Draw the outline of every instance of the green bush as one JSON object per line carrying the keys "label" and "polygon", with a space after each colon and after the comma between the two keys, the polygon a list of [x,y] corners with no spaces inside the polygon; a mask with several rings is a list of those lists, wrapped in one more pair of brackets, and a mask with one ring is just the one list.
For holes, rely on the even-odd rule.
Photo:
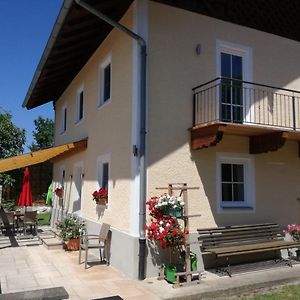
{"label": "green bush", "polygon": [[8,212],[13,211],[16,205],[16,204],[14,200],[6,200],[2,202],[2,207],[3,205],[4,210]]}

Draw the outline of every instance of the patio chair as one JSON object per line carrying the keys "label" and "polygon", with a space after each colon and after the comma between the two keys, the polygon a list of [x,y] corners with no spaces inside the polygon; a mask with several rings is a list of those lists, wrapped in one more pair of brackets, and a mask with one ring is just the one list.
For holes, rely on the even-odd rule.
{"label": "patio chair", "polygon": [[106,264],[109,265],[108,250],[108,236],[110,229],[110,225],[106,223],[102,223],[100,230],[99,235],[83,234],[80,239],[79,256],[79,264],[81,264],[81,253],[83,249],[85,252],[85,260],[84,258],[85,265],[85,269],[87,268],[88,258],[88,250],[91,249],[99,249],[100,255],[100,261],[103,262],[103,258],[102,251],[104,251],[104,256],[106,260]]}
{"label": "patio chair", "polygon": [[15,220],[14,213],[12,212],[5,213],[4,210],[1,210],[1,215],[0,213],[1,221],[1,228],[4,228],[5,230],[12,229],[13,235],[15,232]]}
{"label": "patio chair", "polygon": [[[37,211],[25,211],[23,220],[22,221],[23,225],[24,235],[26,235],[26,231],[28,226],[30,226],[30,231],[33,235],[34,232],[37,236]],[[33,233],[33,229],[34,227],[34,231]]]}

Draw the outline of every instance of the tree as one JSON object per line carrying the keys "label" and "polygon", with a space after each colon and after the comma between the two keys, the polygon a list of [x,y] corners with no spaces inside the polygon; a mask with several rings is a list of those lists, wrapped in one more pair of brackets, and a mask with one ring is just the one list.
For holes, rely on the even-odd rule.
{"label": "tree", "polygon": [[43,117],[39,116],[38,118],[34,120],[35,129],[32,133],[35,141],[29,146],[30,151],[35,151],[51,147],[54,145],[54,121],[48,118],[44,119]]}
{"label": "tree", "polygon": [[[25,133],[25,129],[19,128],[12,122],[12,115],[6,112],[2,112],[4,113],[0,113],[0,159],[6,158],[18,155],[23,153],[24,149],[24,145],[26,140]],[[12,186],[15,181],[14,172],[9,172],[5,173],[0,173],[0,183],[4,186]]]}

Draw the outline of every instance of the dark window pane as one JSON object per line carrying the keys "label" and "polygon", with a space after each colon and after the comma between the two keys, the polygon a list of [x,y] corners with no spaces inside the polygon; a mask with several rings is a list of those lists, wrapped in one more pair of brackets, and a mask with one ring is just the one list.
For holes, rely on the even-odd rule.
{"label": "dark window pane", "polygon": [[103,102],[105,102],[109,99],[110,99],[111,81],[111,64],[110,64],[106,66],[104,70],[104,82],[103,86],[104,90],[103,95]]}
{"label": "dark window pane", "polygon": [[230,183],[222,183],[222,201],[231,201],[233,200],[232,193],[232,184]]}
{"label": "dark window pane", "polygon": [[64,111],[63,128],[63,131],[66,131],[67,127],[67,108],[65,108]]}
{"label": "dark window pane", "polygon": [[242,87],[242,82],[232,81],[232,103],[234,104],[241,105],[243,104],[242,93],[243,92]]}
{"label": "dark window pane", "polygon": [[233,180],[231,181],[236,182],[244,182],[244,166],[241,164],[234,164],[232,165],[233,171]]}
{"label": "dark window pane", "polygon": [[244,184],[233,184],[233,201],[244,201]]}
{"label": "dark window pane", "polygon": [[108,186],[109,172],[109,164],[107,163],[103,163],[102,168],[102,184],[101,186],[107,190],[108,190]]}
{"label": "dark window pane", "polygon": [[231,55],[232,59],[232,78],[241,80],[243,79],[242,74],[242,57],[234,55]]}
{"label": "dark window pane", "polygon": [[232,110],[233,116],[232,121],[236,123],[242,123],[243,119],[243,107],[239,106],[232,106]]}
{"label": "dark window pane", "polygon": [[81,91],[79,97],[79,119],[80,121],[83,117],[83,103],[84,95],[83,91]]}
{"label": "dark window pane", "polygon": [[231,120],[231,105],[229,105],[223,104],[222,107],[222,115],[221,117],[222,121],[226,121],[230,122]]}
{"label": "dark window pane", "polygon": [[222,77],[226,77],[231,78],[231,55],[226,53],[221,53],[221,75]]}
{"label": "dark window pane", "polygon": [[231,93],[232,91],[231,86],[231,82],[230,80],[222,79],[221,84],[222,89],[221,92],[221,97],[222,103],[231,103]]}
{"label": "dark window pane", "polygon": [[222,182],[232,182],[232,165],[230,164],[221,164],[222,178]]}

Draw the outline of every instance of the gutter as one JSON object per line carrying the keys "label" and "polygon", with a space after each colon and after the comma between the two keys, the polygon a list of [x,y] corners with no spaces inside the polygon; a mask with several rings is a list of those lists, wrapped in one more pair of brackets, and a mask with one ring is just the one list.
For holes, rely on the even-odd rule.
{"label": "gutter", "polygon": [[139,148],[138,154],[139,156],[140,183],[139,204],[139,256],[138,279],[141,280],[145,279],[146,246],[146,235],[145,231],[146,219],[146,181],[147,177],[145,156],[146,150],[146,67],[147,47],[144,39],[123,25],[113,20],[109,17],[94,8],[82,0],[74,0],[77,4],[113,27],[123,32],[132,38],[136,40],[140,47],[141,60],[140,63],[140,79],[139,77],[140,91],[139,99],[140,101],[140,125]]}
{"label": "gutter", "polygon": [[55,22],[55,26],[53,28],[47,43],[38,65],[24,100],[22,106],[24,108],[30,109],[31,108],[27,108],[28,102],[31,96],[33,90],[40,76],[41,72],[44,67],[45,63],[46,62],[56,40],[66,16],[68,13],[72,4],[73,0],[64,0],[63,6],[62,6],[58,16]]}

